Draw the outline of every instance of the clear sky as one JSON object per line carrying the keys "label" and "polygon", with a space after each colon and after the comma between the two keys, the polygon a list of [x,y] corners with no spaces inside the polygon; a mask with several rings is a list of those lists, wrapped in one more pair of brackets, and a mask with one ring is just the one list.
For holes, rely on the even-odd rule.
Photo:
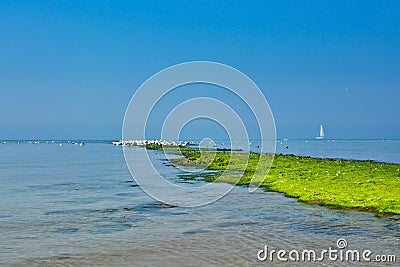
{"label": "clear sky", "polygon": [[[36,138],[120,139],[124,111],[135,89],[155,72],[174,64],[195,60],[208,60],[228,64],[244,72],[258,84],[268,100],[275,117],[278,138],[313,138],[317,135],[319,124],[323,122],[328,138],[400,138],[400,5],[398,1],[213,1],[0,1],[0,139]],[[202,134],[200,127],[195,133]]]}

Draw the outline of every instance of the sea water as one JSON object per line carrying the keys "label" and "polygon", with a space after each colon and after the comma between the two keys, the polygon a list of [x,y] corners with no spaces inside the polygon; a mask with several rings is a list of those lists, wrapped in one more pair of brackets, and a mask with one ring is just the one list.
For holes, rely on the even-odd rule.
{"label": "sea water", "polygon": [[[372,214],[363,212],[330,209],[326,207],[304,204],[278,193],[266,192],[260,189],[250,194],[246,187],[237,187],[222,199],[209,205],[196,208],[167,207],[145,194],[135,183],[126,167],[121,147],[116,147],[106,142],[87,142],[83,147],[65,142],[63,147],[56,143],[45,143],[33,144],[8,142],[0,147],[0,265],[38,266],[113,266],[240,266],[267,265],[257,259],[257,253],[267,245],[273,249],[313,249],[318,250],[336,248],[336,241],[340,238],[345,238],[350,249],[371,250],[375,254],[396,255],[400,261],[400,221],[398,216],[379,218]],[[377,161],[400,162],[400,144],[399,140],[343,141],[332,141],[281,140],[277,145],[277,152],[282,153],[341,158],[372,159]],[[148,151],[154,163],[169,179],[178,184],[192,183],[192,187],[204,181],[184,179],[185,173],[165,163],[163,154],[159,151]],[[331,266],[346,266],[346,262],[334,261],[317,264]],[[292,262],[287,266],[301,266],[305,264]],[[357,266],[370,266],[371,263],[360,262]]]}

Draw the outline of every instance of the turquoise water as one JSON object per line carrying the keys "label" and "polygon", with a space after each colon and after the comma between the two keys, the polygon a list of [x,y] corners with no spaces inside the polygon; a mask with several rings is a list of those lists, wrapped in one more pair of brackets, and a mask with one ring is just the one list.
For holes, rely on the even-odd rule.
{"label": "turquoise water", "polygon": [[[146,195],[133,181],[126,167],[121,148],[100,142],[87,142],[83,148],[66,142],[61,148],[56,144],[16,144],[8,143],[0,146],[0,265],[39,266],[212,266],[250,266],[267,264],[257,260],[257,252],[266,244],[276,249],[324,249],[334,247],[338,238],[346,238],[351,249],[369,249],[378,254],[394,254],[400,257],[400,218],[396,216],[378,218],[371,214],[362,212],[333,210],[328,208],[303,204],[279,194],[260,190],[249,194],[246,187],[237,187],[220,201],[198,208],[185,208],[165,206]],[[371,159],[379,161],[399,162],[400,141],[348,141],[322,142],[299,140],[288,140],[278,144],[278,151],[328,157]],[[197,185],[203,183],[200,179],[185,179],[185,173],[165,163],[163,154],[158,151],[149,151],[158,169],[176,183]],[[346,266],[343,262],[328,262],[317,265],[331,265]],[[358,263],[357,266],[369,266],[372,264]],[[291,262],[287,266],[297,265]]]}

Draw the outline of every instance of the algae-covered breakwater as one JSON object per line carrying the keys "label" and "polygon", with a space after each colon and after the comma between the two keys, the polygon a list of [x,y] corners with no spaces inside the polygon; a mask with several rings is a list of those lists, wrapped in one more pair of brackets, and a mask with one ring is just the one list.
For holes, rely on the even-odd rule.
{"label": "algae-covered breakwater", "polygon": [[[264,178],[261,186],[269,190],[283,193],[287,196],[296,198],[303,202],[342,208],[351,208],[373,212],[377,214],[400,214],[400,165],[367,161],[323,159],[301,156],[276,154],[270,170],[266,177],[258,177],[257,180]],[[222,152],[190,151],[182,151],[184,158],[175,159],[171,162],[175,165],[206,166],[212,170],[224,170],[229,166],[230,170],[244,171],[237,185],[248,185],[252,178],[260,158],[259,154],[249,154],[234,153],[235,161],[228,164],[233,154]],[[223,182],[234,183],[238,182],[238,176],[233,174],[232,176],[227,175],[217,180]],[[238,162],[237,158],[248,159],[248,163],[244,165]],[[213,176],[204,178],[211,182],[219,177]]]}

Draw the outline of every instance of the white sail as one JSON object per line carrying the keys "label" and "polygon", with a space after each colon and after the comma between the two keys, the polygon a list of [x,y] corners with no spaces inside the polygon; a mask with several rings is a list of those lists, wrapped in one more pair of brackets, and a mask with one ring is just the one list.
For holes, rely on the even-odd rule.
{"label": "white sail", "polygon": [[317,139],[324,139],[325,137],[323,126],[321,123],[320,128],[319,135],[315,138]]}
{"label": "white sail", "polygon": [[321,137],[325,137],[324,132],[323,125],[320,125],[320,132],[319,136]]}

